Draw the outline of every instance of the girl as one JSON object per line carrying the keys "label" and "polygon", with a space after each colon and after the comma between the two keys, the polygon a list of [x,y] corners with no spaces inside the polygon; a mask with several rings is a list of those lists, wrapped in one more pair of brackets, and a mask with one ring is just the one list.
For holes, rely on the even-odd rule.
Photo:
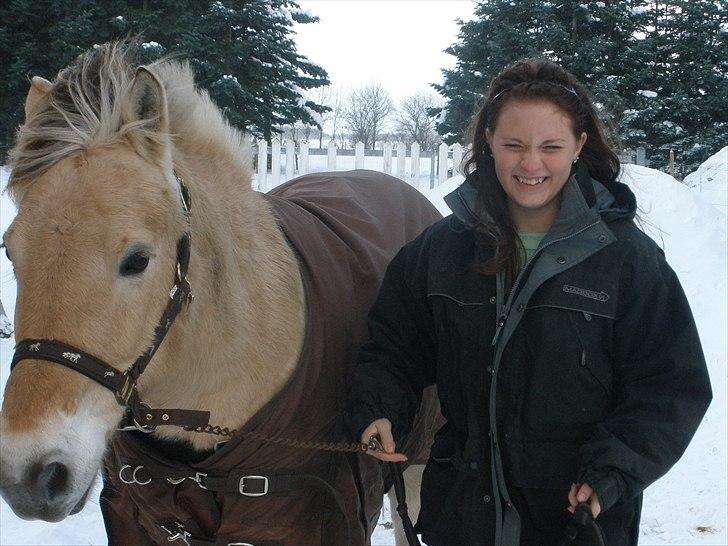
{"label": "girl", "polygon": [[[643,489],[664,474],[681,456],[712,399],[709,379],[695,324],[681,286],[657,245],[635,226],[636,199],[627,186],[618,182],[619,162],[585,88],[561,66],[542,59],[525,59],[506,68],[490,85],[486,101],[473,120],[465,183],[445,199],[453,212],[402,249],[390,265],[370,319],[370,341],[364,346],[350,391],[347,419],[358,440],[378,435],[385,452],[369,454],[387,462],[405,460],[395,449],[408,432],[424,387],[436,383],[446,424],[438,431],[423,477],[418,527],[428,545],[546,545],[558,543],[576,503],[587,501],[610,546],[637,545]],[[574,544],[589,544],[586,530]]]}

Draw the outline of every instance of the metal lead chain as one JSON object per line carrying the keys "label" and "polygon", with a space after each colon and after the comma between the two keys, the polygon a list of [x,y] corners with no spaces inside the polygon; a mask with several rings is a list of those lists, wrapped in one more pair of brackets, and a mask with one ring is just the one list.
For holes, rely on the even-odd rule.
{"label": "metal lead chain", "polygon": [[269,437],[255,431],[242,432],[219,426],[207,425],[203,427],[182,427],[187,431],[210,434],[228,437],[239,436],[268,443],[290,447],[322,451],[343,452],[363,452],[369,450],[377,451],[378,447],[371,439],[369,443],[345,443],[301,441],[293,439],[280,437]]}

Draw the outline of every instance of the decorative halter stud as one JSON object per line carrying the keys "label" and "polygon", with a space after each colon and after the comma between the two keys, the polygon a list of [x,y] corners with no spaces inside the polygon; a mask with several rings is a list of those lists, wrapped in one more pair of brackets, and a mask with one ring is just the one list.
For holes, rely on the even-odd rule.
{"label": "decorative halter stud", "polygon": [[[170,291],[168,304],[155,330],[153,341],[146,351],[124,372],[119,371],[100,359],[74,347],[55,340],[31,339],[24,339],[17,344],[11,366],[11,372],[20,361],[28,359],[51,361],[77,371],[113,392],[118,403],[128,409],[121,427],[123,430],[136,429],[151,433],[158,425],[174,425],[188,427],[201,427],[209,424],[209,411],[170,409],[152,409],[140,399],[137,390],[137,382],[161,344],[175,319],[185,305],[189,305],[193,299],[192,289],[187,277],[190,255],[191,237],[189,227],[178,241],[173,285]],[[189,191],[175,171],[175,177],[178,183],[183,208],[189,224],[191,201]]]}

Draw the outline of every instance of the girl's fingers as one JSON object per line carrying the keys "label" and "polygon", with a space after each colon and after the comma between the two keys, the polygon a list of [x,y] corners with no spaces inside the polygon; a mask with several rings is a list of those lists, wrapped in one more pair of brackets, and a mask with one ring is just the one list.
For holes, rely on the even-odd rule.
{"label": "girl's fingers", "polygon": [[391,430],[391,424],[388,419],[382,418],[374,421],[363,431],[361,439],[362,443],[368,443],[370,438],[376,436],[385,452],[369,450],[366,453],[380,460],[388,462],[404,462],[408,460],[405,455],[395,452],[395,444]]}
{"label": "girl's fingers", "polygon": [[379,452],[367,451],[367,455],[368,454],[380,460],[387,462],[405,462],[408,460],[406,456],[402,454],[396,453],[388,454],[390,453],[383,453]]}
{"label": "girl's fingers", "polygon": [[576,495],[577,496],[578,484],[572,484],[568,494],[568,498],[570,505],[567,509],[573,514],[575,508],[578,503]]}
{"label": "girl's fingers", "polygon": [[382,419],[377,428],[378,428],[379,440],[386,453],[394,453],[395,449],[395,443],[392,434],[391,429],[391,425],[390,421],[386,419]]}
{"label": "girl's fingers", "polygon": [[582,484],[579,488],[576,497],[578,502],[585,502],[590,499],[593,493],[593,489],[587,484]]}
{"label": "girl's fingers", "polygon": [[601,506],[597,495],[588,484],[572,484],[568,496],[570,506],[566,509],[573,514],[578,503],[584,502],[588,502],[593,516],[595,518],[601,513]]}

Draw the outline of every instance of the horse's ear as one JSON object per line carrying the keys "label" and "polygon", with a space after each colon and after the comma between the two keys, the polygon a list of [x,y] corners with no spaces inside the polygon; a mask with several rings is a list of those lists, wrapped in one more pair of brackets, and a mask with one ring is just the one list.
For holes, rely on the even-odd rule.
{"label": "horse's ear", "polygon": [[163,152],[162,148],[167,139],[168,127],[168,117],[166,95],[163,85],[153,73],[144,67],[139,67],[129,90],[122,104],[122,124],[132,126],[126,135],[139,154],[146,155],[151,152],[156,155]]}
{"label": "horse's ear", "polygon": [[36,76],[31,79],[31,83],[25,103],[25,117],[26,121],[30,118],[39,102],[50,90],[52,86],[51,82],[39,76]]}

